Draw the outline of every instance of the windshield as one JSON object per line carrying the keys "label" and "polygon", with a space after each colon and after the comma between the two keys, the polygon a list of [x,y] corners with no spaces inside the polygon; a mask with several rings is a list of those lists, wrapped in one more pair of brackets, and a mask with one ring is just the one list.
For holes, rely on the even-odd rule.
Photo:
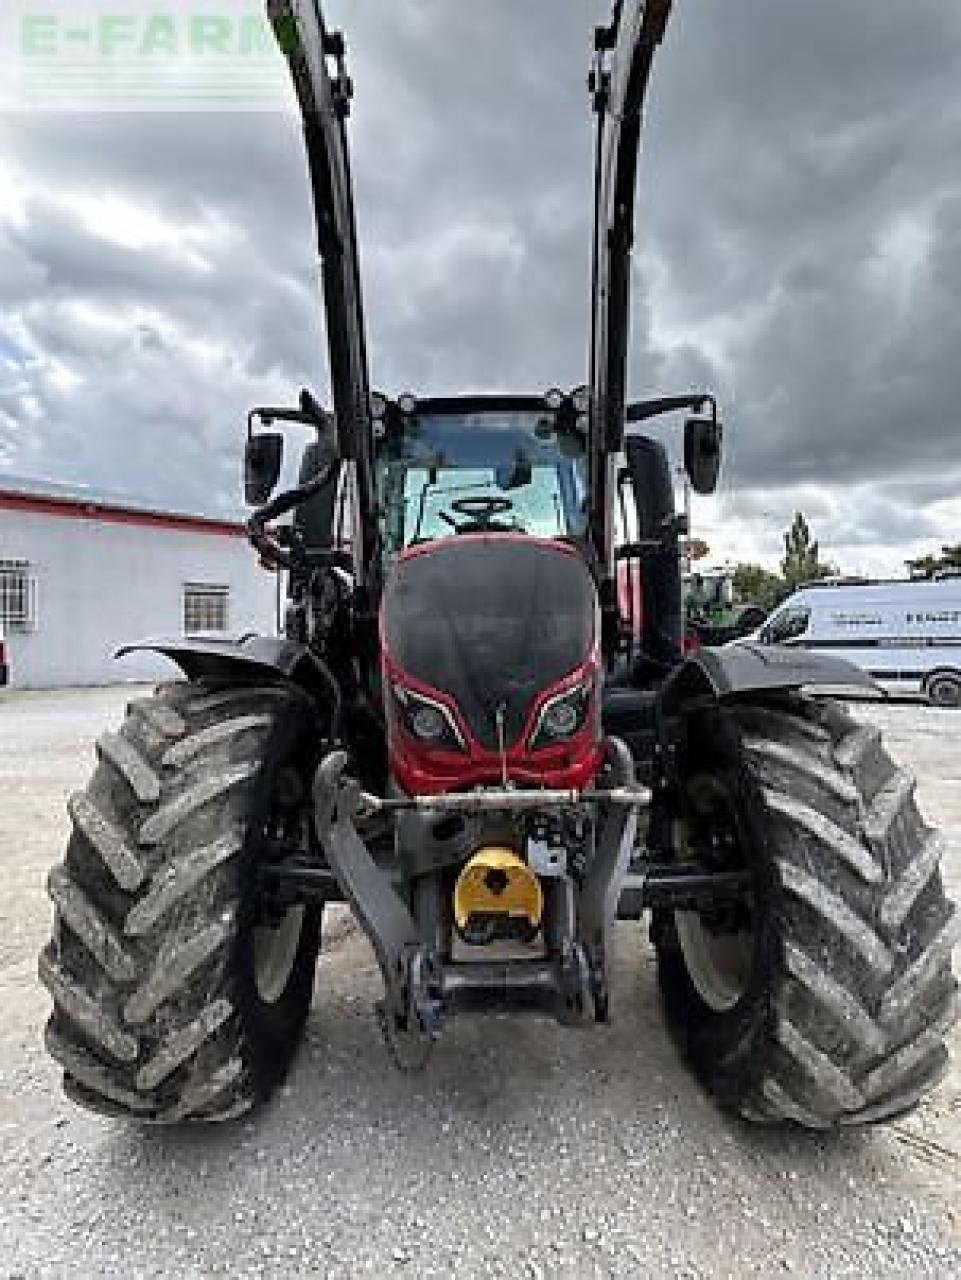
{"label": "windshield", "polygon": [[805,635],[812,612],[807,606],[799,605],[784,608],[768,621],[761,633],[762,642],[769,644],[782,644]]}
{"label": "windshield", "polygon": [[554,414],[544,410],[482,410],[475,412],[424,413],[404,420],[403,427],[389,431],[378,450],[378,482],[385,555],[391,556],[412,545],[464,533],[520,532],[547,537],[580,536],[585,530],[585,442],[575,430],[559,427]]}

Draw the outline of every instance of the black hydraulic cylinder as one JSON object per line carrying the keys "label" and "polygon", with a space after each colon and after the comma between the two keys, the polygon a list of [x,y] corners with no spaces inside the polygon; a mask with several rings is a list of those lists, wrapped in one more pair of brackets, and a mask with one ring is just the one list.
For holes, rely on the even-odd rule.
{"label": "black hydraulic cylinder", "polygon": [[647,909],[689,910],[697,911],[747,900],[751,894],[752,876],[748,870],[719,871],[713,872],[694,864],[650,864],[640,872],[627,875],[618,906],[618,919],[638,919]]}

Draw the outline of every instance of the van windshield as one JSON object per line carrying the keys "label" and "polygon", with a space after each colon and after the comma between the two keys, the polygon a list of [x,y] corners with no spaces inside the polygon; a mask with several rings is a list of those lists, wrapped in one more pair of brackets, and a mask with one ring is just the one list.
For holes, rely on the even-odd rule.
{"label": "van windshield", "polygon": [[812,611],[806,606],[789,606],[778,613],[767,623],[760,634],[761,641],[768,644],[782,644],[801,637],[807,632]]}
{"label": "van windshield", "polygon": [[519,532],[547,537],[581,536],[585,531],[586,459],[584,440],[576,431],[561,430],[551,412],[534,410],[482,410],[471,412],[423,413],[405,421],[403,429],[386,438],[379,446],[377,464],[378,493],[385,555],[392,556],[412,545],[466,533]]}

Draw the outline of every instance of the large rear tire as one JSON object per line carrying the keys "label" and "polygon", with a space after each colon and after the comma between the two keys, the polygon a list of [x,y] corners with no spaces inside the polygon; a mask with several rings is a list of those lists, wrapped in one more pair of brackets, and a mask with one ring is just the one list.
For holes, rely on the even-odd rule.
{"label": "large rear tire", "polygon": [[913,797],[914,779],[894,765],[873,728],[858,725],[840,708],[797,698],[776,706],[745,706],[699,713],[690,731],[679,833],[699,857],[753,871],[753,906],[724,914],[655,912],[652,930],[666,1015],[696,1075],[719,1101],[752,1121],[790,1121],[814,1129],[884,1120],[911,1109],[942,1075],[948,1059],[943,1037],[958,1016],[957,985],[951,973],[951,948],[961,932],[961,917],[943,893],[939,868],[941,839],[922,822]]}
{"label": "large rear tire", "polygon": [[298,692],[281,686],[247,687],[177,681],[130,705],[120,734],[105,734],[98,742],[99,763],[88,788],[69,801],[73,829],[64,864],[52,870],[47,887],[56,909],[53,941],[40,956],[40,976],[55,1001],[46,1032],[46,1047],[64,1070],[64,1088],[75,1101],[95,1110],[156,1122],[224,1120],[242,1114],[267,1097],[289,1067],[309,1010],[320,934],[320,910],[300,908],[265,918],[258,888],[258,865],[266,824],[283,824],[290,839],[302,836],[303,806],[316,737],[316,716]]}

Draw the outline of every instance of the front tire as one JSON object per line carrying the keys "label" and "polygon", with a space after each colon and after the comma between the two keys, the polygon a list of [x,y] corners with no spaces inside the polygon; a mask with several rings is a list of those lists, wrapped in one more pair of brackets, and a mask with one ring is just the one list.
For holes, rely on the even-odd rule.
{"label": "front tire", "polygon": [[840,708],[796,698],[777,706],[743,706],[698,713],[691,723],[679,830],[696,848],[698,859],[753,872],[753,906],[711,915],[656,911],[651,925],[666,1015],[697,1077],[719,1101],[749,1119],[822,1128],[884,1120],[911,1109],[942,1075],[948,1059],[943,1037],[958,1016],[957,985],[951,973],[951,948],[961,932],[961,918],[943,893],[939,869],[941,839],[923,823],[913,799],[914,780],[891,762],[875,729],[858,725]]}
{"label": "front tire", "polygon": [[284,823],[296,840],[316,734],[315,718],[305,698],[285,686],[244,687],[178,681],[131,705],[119,734],[105,734],[98,742],[99,764],[87,790],[70,798],[73,829],[64,864],[53,869],[47,885],[56,910],[53,940],[40,958],[40,976],[55,1001],[46,1032],[46,1047],[64,1070],[64,1088],[74,1100],[94,1110],[157,1122],[225,1120],[244,1113],[267,1097],[289,1067],[309,1010],[320,934],[320,910],[311,906],[265,917],[259,891],[258,863],[267,824]]}
{"label": "front tire", "polygon": [[925,681],[924,692],[930,704],[936,707],[954,709],[961,708],[961,674],[951,671],[936,671]]}

